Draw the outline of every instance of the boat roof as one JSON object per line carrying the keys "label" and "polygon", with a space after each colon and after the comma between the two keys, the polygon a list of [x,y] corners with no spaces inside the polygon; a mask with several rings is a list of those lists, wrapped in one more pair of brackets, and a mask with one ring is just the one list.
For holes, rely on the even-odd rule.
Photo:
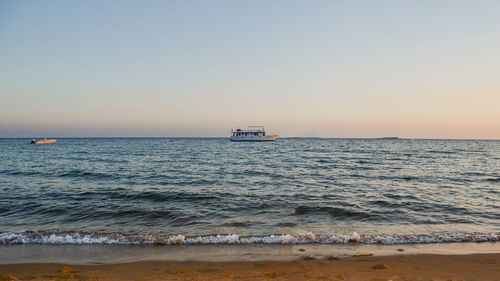
{"label": "boat roof", "polygon": [[245,129],[238,128],[233,132],[263,132],[265,131],[263,126],[249,126]]}

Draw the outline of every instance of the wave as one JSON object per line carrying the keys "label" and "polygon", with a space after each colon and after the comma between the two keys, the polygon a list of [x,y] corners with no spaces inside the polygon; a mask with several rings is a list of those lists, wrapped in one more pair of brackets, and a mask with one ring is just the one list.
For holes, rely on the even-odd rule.
{"label": "wave", "polygon": [[[214,200],[221,199],[216,196],[191,192],[183,191],[150,191],[134,192],[126,191],[128,192],[118,191],[102,191],[98,193],[101,196],[108,196],[111,198],[116,199],[133,200],[131,201],[139,200],[143,200],[155,202],[167,202],[173,200],[180,202],[180,201],[184,202]],[[85,192],[89,195],[93,195],[93,192]]]}
{"label": "wave", "polygon": [[324,206],[317,207],[315,206],[303,206],[303,205],[296,208],[295,209],[294,215],[302,215],[317,214],[324,213],[336,218],[347,218],[368,219],[374,216],[369,213],[358,210],[352,210],[344,208]]}
{"label": "wave", "polygon": [[318,234],[308,233],[303,235],[275,234],[260,236],[244,236],[236,234],[225,234],[194,236],[187,236],[179,234],[164,234],[160,233],[152,234],[95,233],[89,232],[30,231],[22,232],[0,232],[0,245],[25,244],[46,244],[50,245],[61,244],[110,244],[133,245],[198,245],[221,244],[345,244],[349,243],[368,244],[382,244],[386,245],[401,244],[455,243],[462,242],[493,242],[500,241],[500,232],[484,233],[475,232],[471,233],[449,232],[429,234],[381,235],[361,235],[356,232],[348,234]]}
{"label": "wave", "polygon": [[495,183],[500,182],[500,177],[495,177],[497,178],[486,178],[485,181],[489,182],[493,182]]}

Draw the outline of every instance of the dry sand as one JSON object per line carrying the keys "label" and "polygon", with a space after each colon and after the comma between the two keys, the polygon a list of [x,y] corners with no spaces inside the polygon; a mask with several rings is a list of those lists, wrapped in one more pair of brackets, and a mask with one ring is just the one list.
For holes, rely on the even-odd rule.
{"label": "dry sand", "polygon": [[0,265],[0,280],[145,280],[319,280],[468,280],[500,280],[500,254],[472,254],[470,255],[406,255],[384,256],[360,256],[339,259],[335,257],[311,258],[305,258],[295,261],[275,261],[199,262],[150,261],[99,265],[87,265],[41,264],[37,263],[27,264],[8,264]]}

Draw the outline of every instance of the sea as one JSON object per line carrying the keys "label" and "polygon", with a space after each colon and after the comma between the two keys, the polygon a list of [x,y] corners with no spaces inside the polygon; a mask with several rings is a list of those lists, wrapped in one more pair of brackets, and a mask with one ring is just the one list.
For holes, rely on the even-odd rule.
{"label": "sea", "polygon": [[29,139],[0,139],[0,246],[20,244],[60,244],[189,245],[224,244],[415,244],[500,241],[500,141],[466,140],[360,139],[284,138],[273,143],[231,142],[226,138],[61,138],[56,145],[31,145]]}

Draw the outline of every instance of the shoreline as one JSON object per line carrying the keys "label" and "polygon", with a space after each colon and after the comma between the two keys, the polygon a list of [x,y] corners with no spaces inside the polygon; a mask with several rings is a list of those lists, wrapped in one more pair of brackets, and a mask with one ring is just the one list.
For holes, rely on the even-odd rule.
{"label": "shoreline", "polygon": [[304,258],[300,260],[286,261],[235,261],[231,262],[167,261],[147,261],[93,265],[69,265],[65,263],[46,263],[4,264],[0,265],[0,280],[85,280],[89,281],[120,280],[369,280],[373,281],[392,280],[499,280],[500,275],[498,268],[500,261],[500,253],[491,253],[487,254],[446,255],[428,254],[397,255],[387,256],[362,256],[338,259],[331,258],[321,259]]}
{"label": "shoreline", "polygon": [[484,254],[500,254],[500,242],[468,242],[465,243],[398,244],[392,245],[348,243],[344,244],[228,244],[206,245],[117,245],[95,244],[63,244],[59,245],[45,244],[21,244],[0,246],[0,264],[62,263],[76,265],[110,264],[154,261],[177,262],[259,262],[263,261],[286,262],[301,260],[308,256],[312,259],[321,260],[331,257],[342,259],[348,259],[353,257],[366,256],[382,257],[387,256],[432,255],[461,255]]}

